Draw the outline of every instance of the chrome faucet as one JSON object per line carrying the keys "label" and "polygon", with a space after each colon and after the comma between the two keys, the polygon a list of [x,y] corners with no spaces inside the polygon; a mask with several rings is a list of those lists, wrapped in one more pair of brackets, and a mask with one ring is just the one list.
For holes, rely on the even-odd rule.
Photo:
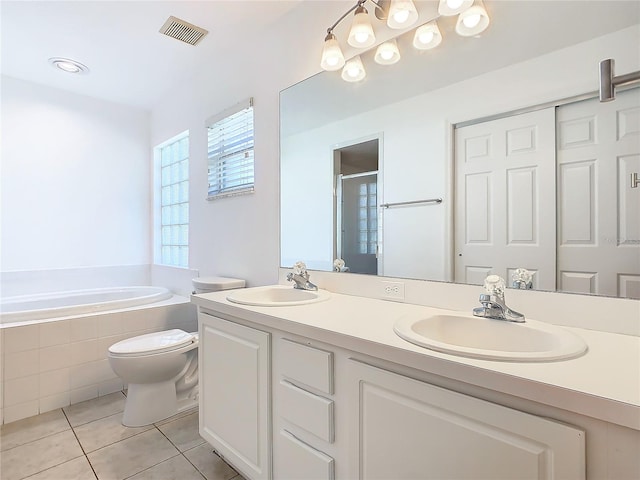
{"label": "chrome faucet", "polygon": [[294,288],[304,290],[317,291],[318,287],[314,284],[309,281],[310,276],[306,269],[306,265],[300,261],[295,263],[293,267],[293,272],[290,272],[287,276],[287,281],[291,281],[295,282]]}
{"label": "chrome faucet", "polygon": [[473,309],[474,316],[520,323],[525,322],[525,316],[522,314],[506,306],[504,295],[505,284],[503,279],[496,275],[489,275],[485,281],[485,287],[486,293],[480,295],[479,300],[482,306]]}

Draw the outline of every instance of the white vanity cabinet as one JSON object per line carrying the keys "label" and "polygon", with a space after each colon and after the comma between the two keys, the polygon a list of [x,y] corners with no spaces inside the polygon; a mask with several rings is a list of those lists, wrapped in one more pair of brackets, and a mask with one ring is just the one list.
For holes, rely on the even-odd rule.
{"label": "white vanity cabinet", "polygon": [[274,406],[274,430],[273,434],[274,454],[274,478],[281,480],[334,480],[336,463],[334,458],[335,444],[334,353],[326,348],[319,348],[315,343],[305,339],[294,340],[274,334],[273,382]]}
{"label": "white vanity cabinet", "polygon": [[201,311],[198,315],[199,331],[199,383],[200,387],[199,420],[200,435],[224,458],[249,480],[271,480],[270,383],[270,333],[228,321]]}
{"label": "white vanity cabinet", "polygon": [[585,432],[579,429],[438,387],[351,359],[348,367],[350,408],[349,413],[351,438],[350,445],[350,478],[408,480],[419,479],[574,479],[585,479]]}

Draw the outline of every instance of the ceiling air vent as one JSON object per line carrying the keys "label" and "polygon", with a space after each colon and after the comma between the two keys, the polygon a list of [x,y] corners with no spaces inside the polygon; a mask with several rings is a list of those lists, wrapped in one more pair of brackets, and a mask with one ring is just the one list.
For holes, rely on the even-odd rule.
{"label": "ceiling air vent", "polygon": [[196,45],[204,36],[208,34],[208,31],[173,16],[170,16],[159,31],[161,33],[191,45]]}

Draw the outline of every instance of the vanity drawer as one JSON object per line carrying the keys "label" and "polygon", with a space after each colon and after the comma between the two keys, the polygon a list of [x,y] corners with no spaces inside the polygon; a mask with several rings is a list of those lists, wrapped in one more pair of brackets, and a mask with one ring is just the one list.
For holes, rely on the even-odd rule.
{"label": "vanity drawer", "polygon": [[277,478],[284,480],[334,480],[334,460],[333,458],[301,441],[289,432],[285,430],[280,430],[280,451],[279,455],[287,461],[278,462]]}
{"label": "vanity drawer", "polygon": [[306,391],[284,380],[280,381],[279,396],[279,409],[281,417],[309,432],[321,439],[330,443],[334,442],[334,403],[333,401]]}
{"label": "vanity drawer", "polygon": [[281,345],[280,358],[282,359],[280,371],[284,377],[303,384],[328,394],[333,394],[333,353],[293,342],[283,338]]}

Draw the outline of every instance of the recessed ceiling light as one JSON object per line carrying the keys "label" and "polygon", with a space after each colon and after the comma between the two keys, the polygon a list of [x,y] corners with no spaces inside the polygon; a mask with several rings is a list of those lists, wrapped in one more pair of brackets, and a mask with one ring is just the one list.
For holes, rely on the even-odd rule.
{"label": "recessed ceiling light", "polygon": [[60,57],[53,57],[49,58],[49,62],[52,66],[57,68],[67,73],[84,74],[89,72],[89,68],[81,63],[71,59]]}

